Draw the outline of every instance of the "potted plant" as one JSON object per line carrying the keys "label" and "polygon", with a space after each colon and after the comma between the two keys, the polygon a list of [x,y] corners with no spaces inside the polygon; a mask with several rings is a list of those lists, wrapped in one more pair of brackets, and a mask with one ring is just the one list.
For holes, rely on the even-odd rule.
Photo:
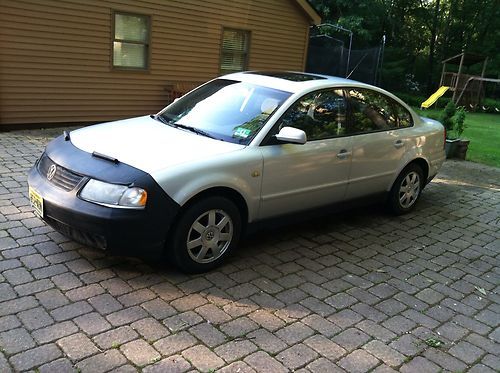
{"label": "potted plant", "polygon": [[462,107],[457,108],[455,104],[451,100],[446,106],[440,117],[440,120],[446,128],[446,143],[445,148],[446,158],[451,158],[456,157],[461,159],[465,159],[466,154],[470,141],[461,138],[462,135],[466,127],[465,120],[465,109]]}
{"label": "potted plant", "polygon": [[453,137],[454,123],[453,117],[455,116],[456,112],[456,106],[451,100],[446,106],[441,115],[439,119],[444,126],[446,130],[446,141],[445,148],[446,158],[450,158],[454,157],[459,141],[458,139]]}
{"label": "potted plant", "polygon": [[465,120],[465,110],[463,107],[459,107],[456,112],[454,119],[454,131],[457,136],[459,140],[456,150],[455,155],[458,158],[465,160],[466,155],[470,141],[471,140],[462,139],[461,137],[466,127]]}

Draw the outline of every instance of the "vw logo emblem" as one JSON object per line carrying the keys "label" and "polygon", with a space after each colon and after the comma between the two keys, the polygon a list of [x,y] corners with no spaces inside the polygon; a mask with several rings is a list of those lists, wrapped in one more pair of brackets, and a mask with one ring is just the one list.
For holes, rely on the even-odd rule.
{"label": "vw logo emblem", "polygon": [[52,180],[55,175],[57,169],[56,165],[52,164],[49,168],[47,172],[46,176],[49,181]]}

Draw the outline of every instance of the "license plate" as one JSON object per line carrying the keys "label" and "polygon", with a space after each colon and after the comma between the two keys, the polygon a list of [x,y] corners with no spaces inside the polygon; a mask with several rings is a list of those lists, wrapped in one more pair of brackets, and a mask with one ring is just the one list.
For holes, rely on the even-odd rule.
{"label": "license plate", "polygon": [[43,199],[40,195],[40,194],[30,187],[29,188],[29,197],[31,206],[34,208],[34,211],[38,216],[43,217]]}

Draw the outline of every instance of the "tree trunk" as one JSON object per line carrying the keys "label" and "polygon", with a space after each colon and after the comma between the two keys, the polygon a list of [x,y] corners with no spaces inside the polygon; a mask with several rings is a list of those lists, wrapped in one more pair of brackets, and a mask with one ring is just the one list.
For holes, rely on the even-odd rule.
{"label": "tree trunk", "polygon": [[427,95],[431,94],[434,88],[432,83],[433,77],[434,65],[435,49],[438,25],[439,14],[440,10],[440,0],[436,0],[434,11],[433,21],[431,31],[431,38],[429,48],[428,68],[427,87]]}

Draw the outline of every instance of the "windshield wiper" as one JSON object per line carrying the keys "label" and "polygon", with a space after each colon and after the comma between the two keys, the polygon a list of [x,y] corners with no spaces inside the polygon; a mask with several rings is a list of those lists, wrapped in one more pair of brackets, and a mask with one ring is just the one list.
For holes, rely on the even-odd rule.
{"label": "windshield wiper", "polygon": [[162,115],[157,114],[155,115],[150,115],[150,117],[163,123],[171,126],[175,128],[179,128],[183,129],[188,130],[199,135],[200,135],[214,139],[216,139],[216,138],[207,132],[203,130],[190,126],[182,124],[176,123],[172,120],[169,120],[162,116]]}
{"label": "windshield wiper", "polygon": [[215,137],[205,131],[191,126],[175,123],[171,124],[177,128],[185,129],[190,131],[199,135],[205,136],[210,138],[215,139]]}
{"label": "windshield wiper", "polygon": [[166,118],[159,114],[151,114],[150,116],[151,118],[159,121],[164,124],[170,125],[171,126],[176,127],[174,121],[166,119]]}

